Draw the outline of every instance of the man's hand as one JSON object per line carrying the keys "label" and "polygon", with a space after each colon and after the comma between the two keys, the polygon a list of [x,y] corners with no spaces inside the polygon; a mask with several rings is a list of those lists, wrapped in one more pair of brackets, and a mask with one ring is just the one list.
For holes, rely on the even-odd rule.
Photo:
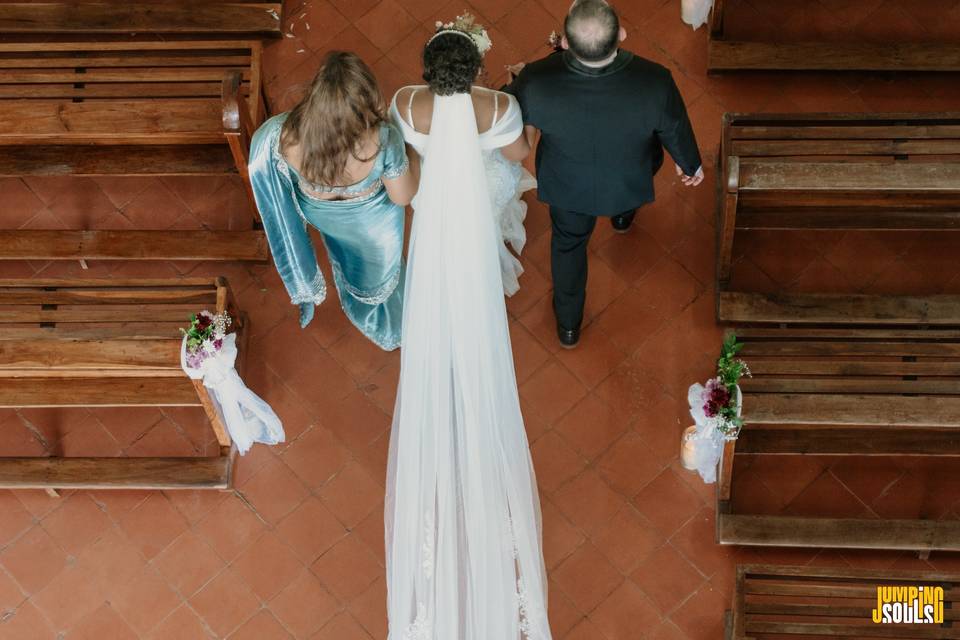
{"label": "man's hand", "polygon": [[697,186],[704,180],[704,173],[702,167],[698,168],[693,176],[689,176],[684,174],[680,166],[675,164],[677,176],[680,176],[681,182],[686,186]]}
{"label": "man's hand", "polygon": [[525,62],[521,62],[511,65],[506,65],[506,69],[508,73],[508,82],[512,82],[520,73],[522,71],[526,64]]}

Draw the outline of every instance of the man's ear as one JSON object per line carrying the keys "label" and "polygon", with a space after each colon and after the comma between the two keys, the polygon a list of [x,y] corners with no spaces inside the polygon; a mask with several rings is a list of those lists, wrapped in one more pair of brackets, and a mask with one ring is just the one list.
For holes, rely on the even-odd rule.
{"label": "man's ear", "polygon": [[562,36],[560,44],[562,49],[567,50],[569,49],[569,43],[567,38],[564,34],[564,36]]}
{"label": "man's ear", "polygon": [[619,29],[618,36],[619,42],[623,42],[626,38],[627,37],[627,33],[625,29],[621,26]]}

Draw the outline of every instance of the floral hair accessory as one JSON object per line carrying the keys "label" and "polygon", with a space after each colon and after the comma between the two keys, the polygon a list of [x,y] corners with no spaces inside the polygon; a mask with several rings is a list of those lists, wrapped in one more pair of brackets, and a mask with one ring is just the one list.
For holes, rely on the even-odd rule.
{"label": "floral hair accessory", "polygon": [[427,43],[428,45],[439,36],[448,33],[452,33],[461,35],[470,38],[482,56],[486,54],[492,47],[492,42],[489,37],[485,28],[475,22],[474,16],[468,13],[464,13],[451,22],[445,23],[441,21],[436,22],[436,32]]}

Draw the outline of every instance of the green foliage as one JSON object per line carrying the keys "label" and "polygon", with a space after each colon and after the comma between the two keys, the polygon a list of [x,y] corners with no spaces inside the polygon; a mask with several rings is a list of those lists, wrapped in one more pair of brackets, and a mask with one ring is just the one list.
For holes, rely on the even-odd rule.
{"label": "green foliage", "polygon": [[726,434],[738,432],[744,421],[737,414],[737,403],[734,397],[736,393],[736,386],[742,377],[751,375],[749,368],[744,361],[736,357],[744,345],[737,341],[735,333],[731,332],[724,339],[721,350],[721,354],[717,362],[717,376],[726,387],[731,396],[731,401],[729,405],[720,409],[720,431]]}

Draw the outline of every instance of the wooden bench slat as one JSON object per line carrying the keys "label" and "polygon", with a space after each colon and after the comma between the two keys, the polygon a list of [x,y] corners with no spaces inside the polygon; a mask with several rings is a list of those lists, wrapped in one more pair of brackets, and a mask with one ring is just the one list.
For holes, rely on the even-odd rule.
{"label": "wooden bench slat", "polygon": [[90,146],[85,144],[68,145],[18,146],[3,146],[0,155],[0,176],[8,177],[31,176],[93,176],[104,175],[129,176],[223,175],[238,173],[230,148],[223,144]]}
{"label": "wooden bench slat", "polygon": [[[831,604],[798,604],[779,602],[745,602],[745,613],[768,616],[777,615],[800,616],[847,617],[861,620],[870,620],[875,603],[875,592],[874,595],[874,604],[865,604],[861,606],[847,606]],[[944,609],[944,619],[955,622],[960,620],[960,611]]]}
{"label": "wooden bench slat", "polygon": [[180,371],[180,340],[174,339],[152,340],[127,340],[115,338],[107,340],[65,340],[12,343],[8,341],[0,341],[0,376],[4,369],[68,369],[72,371],[78,369],[122,369],[165,368]]}
{"label": "wooden bench slat", "polygon": [[865,395],[884,394],[900,395],[904,394],[927,395],[951,395],[957,393],[960,382],[954,379],[935,379],[927,378],[915,380],[866,378],[857,379],[819,378],[797,378],[756,377],[741,379],[740,386],[744,393],[763,393],[820,394],[824,393]]}
{"label": "wooden bench slat", "polygon": [[[116,82],[118,83],[88,85],[80,83],[48,83],[25,85],[0,85],[0,100],[9,99],[29,100],[32,104],[41,101],[132,99],[186,98],[195,99],[220,99],[222,82],[160,82],[154,83],[132,82]],[[249,85],[245,84],[244,98],[248,96]]]}
{"label": "wooden bench slat", "polygon": [[216,301],[215,294],[202,290],[176,289],[161,290],[153,289],[88,289],[59,289],[51,291],[21,289],[23,290],[0,289],[0,305],[110,305],[165,304],[191,304],[198,305],[209,304]]}
{"label": "wooden bench slat", "polygon": [[[935,139],[925,138],[914,140],[890,139],[819,139],[801,140],[755,139],[733,140],[728,151],[731,155],[760,157],[767,156],[817,156],[821,155],[866,156],[921,155],[945,155],[960,154],[960,141],[951,139]],[[4,64],[0,60],[0,68]]]}
{"label": "wooden bench slat", "polygon": [[953,342],[960,340],[960,331],[944,329],[930,329],[923,327],[908,328],[866,327],[807,327],[801,326],[779,327],[744,326],[736,328],[735,332],[740,342],[748,343],[752,340],[774,338],[786,340],[807,339],[819,340],[826,339],[841,339],[845,341],[864,340],[916,340]]}
{"label": "wooden bench slat", "polygon": [[206,277],[185,277],[176,279],[164,278],[33,278],[29,279],[0,278],[0,289],[23,289],[32,290],[40,288],[78,289],[85,288],[95,288],[99,290],[109,289],[138,288],[149,288],[166,290],[171,289],[204,289],[214,291],[226,286],[224,278]]}
{"label": "wooden bench slat", "polygon": [[749,210],[745,204],[743,209],[737,213],[736,228],[747,230],[832,230],[837,229],[866,230],[913,231],[921,230],[960,230],[960,207],[956,210],[927,211],[877,210],[817,210],[810,208],[802,208],[771,210]]}
{"label": "wooden bench slat", "polygon": [[232,460],[230,456],[218,457],[178,458],[145,457],[141,458],[96,458],[82,457],[60,458],[0,458],[0,489],[23,489],[52,487],[66,489],[96,489],[111,488],[136,489],[225,489],[230,487]]}
{"label": "wooden bench slat", "polygon": [[40,49],[42,53],[61,52],[88,52],[92,55],[97,55],[103,52],[160,51],[189,51],[246,50],[259,50],[263,45],[258,39],[242,38],[218,38],[198,40],[163,40],[111,41],[99,40],[47,41],[39,44],[35,41],[21,42],[0,42],[0,55],[17,53],[33,55]]}
{"label": "wooden bench slat", "polygon": [[250,50],[240,49],[232,51],[212,52],[197,54],[191,50],[183,51],[140,51],[136,49],[124,52],[110,52],[106,55],[102,52],[69,52],[61,54],[56,52],[37,52],[26,55],[22,54],[0,53],[0,70],[13,69],[51,69],[102,68],[106,67],[128,69],[142,67],[200,67],[233,68],[249,67],[252,59]]}
{"label": "wooden bench slat", "polygon": [[42,327],[14,327],[4,326],[0,332],[0,342],[47,341],[55,342],[65,340],[108,340],[116,338],[126,340],[152,340],[173,339],[180,340],[181,336],[180,330],[186,323],[191,313],[187,312],[178,322],[159,322],[151,319],[146,322],[130,322],[113,326],[79,327],[68,324]]}
{"label": "wooden bench slat", "polygon": [[960,395],[950,396],[918,396],[847,395],[837,394],[778,394],[767,393],[746,395],[743,399],[743,418],[745,422],[765,424],[816,424],[915,427],[960,427]]}
{"label": "wooden bench slat", "polygon": [[952,295],[908,296],[886,296],[863,294],[762,294],[741,292],[721,291],[719,295],[718,317],[721,321],[732,322],[828,323],[885,324],[905,324],[960,325],[960,296]]}
{"label": "wooden bench slat", "polygon": [[925,431],[920,438],[914,429],[822,428],[784,429],[766,429],[752,425],[741,431],[736,450],[737,455],[846,455],[869,456],[913,455],[943,457],[960,457],[960,429],[940,431]]}
{"label": "wooden bench slat", "polygon": [[[744,342],[740,354],[744,358],[752,357],[841,356],[913,356],[960,357],[960,342],[939,341],[935,342],[886,341],[855,342],[844,340],[837,341],[784,340],[752,341]],[[2,243],[2,233],[0,233],[0,243]]]}
{"label": "wooden bench slat", "polygon": [[729,133],[731,140],[764,140],[768,139],[785,140],[836,140],[863,139],[868,140],[955,139],[960,137],[960,121],[954,120],[948,123],[942,124],[936,122],[907,124],[907,120],[922,120],[913,116],[913,114],[905,115],[899,123],[882,120],[875,122],[857,122],[857,120],[869,120],[869,114],[851,115],[852,122],[842,122],[826,118],[812,118],[801,116],[783,116],[783,121],[775,124],[745,123],[730,124]]}
{"label": "wooden bench slat", "polygon": [[[777,574],[765,575],[757,575],[748,571],[743,582],[743,593],[747,596],[783,596],[815,599],[839,599],[841,607],[876,602],[878,586],[901,584],[900,579],[892,580],[884,576],[859,580],[850,580],[839,577],[832,579],[823,579],[812,573],[808,575],[800,572],[789,578]],[[936,584],[944,589],[944,602],[952,602],[958,597],[955,589],[950,588],[951,583],[932,582],[928,580],[919,580],[911,576],[910,583],[918,585]]]}
{"label": "wooden bench slat", "polygon": [[45,369],[31,368],[9,368],[0,369],[0,382],[13,379],[24,380],[28,379],[35,381],[45,379],[55,380],[70,379],[80,379],[105,381],[111,379],[150,378],[160,378],[177,379],[183,376],[181,369],[169,367],[151,369],[147,368],[49,368]]}
{"label": "wooden bench slat", "polygon": [[222,118],[222,106],[219,100],[201,100],[171,99],[162,101],[140,100],[51,104],[43,103],[0,103],[0,143],[13,145],[79,143],[104,144],[107,139],[113,144],[188,144],[215,144],[224,142]]}
{"label": "wooden bench slat", "polygon": [[249,68],[239,65],[232,68],[210,67],[168,67],[108,69],[95,68],[81,73],[74,70],[4,70],[0,69],[0,83],[9,84],[45,84],[58,83],[69,84],[80,83],[87,84],[145,82],[217,82],[222,80],[226,72],[235,71],[242,73],[244,81],[250,81]]}
{"label": "wooden bench slat", "polygon": [[818,191],[868,190],[873,191],[960,191],[960,163],[938,163],[816,162],[790,162],[758,161],[741,157],[739,190]]}
{"label": "wooden bench slat", "polygon": [[910,191],[874,191],[862,189],[851,191],[819,190],[802,191],[750,190],[739,192],[737,197],[738,205],[737,212],[780,212],[802,214],[826,213],[832,211],[854,215],[866,215],[872,212],[877,218],[898,213],[926,213],[935,214],[960,210],[960,191]]}
{"label": "wooden bench slat", "polygon": [[948,573],[930,570],[922,571],[887,568],[880,569],[828,566],[801,566],[762,564],[745,564],[738,567],[747,579],[769,579],[780,580],[785,577],[805,581],[826,579],[841,582],[866,582],[871,585],[901,585],[906,583],[940,585],[949,593],[951,586],[960,586],[960,574]]}
{"label": "wooden bench slat", "polygon": [[8,33],[68,33],[123,34],[132,33],[249,34],[280,35],[280,2],[194,2],[170,0],[161,3],[145,2],[97,2],[87,3],[65,2],[0,2],[0,31]]}
{"label": "wooden bench slat", "polygon": [[960,628],[950,628],[937,625],[884,625],[874,624],[869,620],[862,625],[790,622],[775,622],[755,620],[747,620],[746,631],[752,634],[760,633],[802,635],[809,637],[818,635],[827,636],[866,638],[893,638],[899,640],[930,639],[944,640],[960,638]]}
{"label": "wooden bench slat", "polygon": [[113,377],[108,379],[76,377],[72,378],[5,378],[0,386],[0,407],[13,408],[35,407],[148,406],[200,406],[200,402],[190,379],[183,373],[176,377]]}
{"label": "wooden bench slat", "polygon": [[943,43],[906,43],[890,42],[876,43],[854,42],[775,42],[739,41],[710,39],[708,51],[708,71],[749,69],[762,70],[842,70],[865,71],[960,71],[960,46]]}
{"label": "wooden bench slat", "polygon": [[178,231],[90,231],[0,230],[0,259],[37,260],[62,259],[119,260],[241,260],[264,261],[269,258],[268,244],[262,231],[192,231],[188,234]]}
{"label": "wooden bench slat", "polygon": [[755,358],[750,362],[751,370],[756,375],[786,376],[795,375],[857,376],[960,376],[960,362],[919,361],[915,362],[881,362],[866,359],[828,360],[821,358],[814,360],[761,359]]}
{"label": "wooden bench slat", "polygon": [[906,520],[839,518],[810,518],[787,516],[738,515],[719,513],[718,518],[718,541],[722,544],[736,544],[747,545],[905,550],[914,551],[928,549],[951,551],[960,551],[960,521]]}
{"label": "wooden bench slat", "polygon": [[760,579],[748,573],[744,582],[743,591],[746,596],[758,596],[793,597],[843,600],[842,605],[849,605],[851,601],[858,601],[862,602],[876,600],[876,587],[888,583],[884,581],[878,581],[874,584],[842,580],[829,581],[811,580],[782,580],[775,577],[766,577]]}
{"label": "wooden bench slat", "polygon": [[111,305],[107,306],[87,305],[78,308],[64,309],[18,308],[11,309],[0,307],[0,324],[45,323],[63,324],[68,323],[99,324],[118,324],[127,325],[135,321],[136,316],[127,312],[133,311],[139,314],[141,324],[148,324],[152,321],[159,322],[180,322],[182,327],[193,312],[197,312],[197,303],[185,305]]}
{"label": "wooden bench slat", "polygon": [[87,85],[80,83],[46,83],[25,85],[21,84],[0,85],[0,100],[29,100],[31,105],[44,100],[59,103],[68,100],[87,100],[123,98],[131,99],[180,98],[202,98],[213,99],[219,96],[221,83],[215,82],[180,83],[171,82],[167,83],[124,82],[107,84]]}

